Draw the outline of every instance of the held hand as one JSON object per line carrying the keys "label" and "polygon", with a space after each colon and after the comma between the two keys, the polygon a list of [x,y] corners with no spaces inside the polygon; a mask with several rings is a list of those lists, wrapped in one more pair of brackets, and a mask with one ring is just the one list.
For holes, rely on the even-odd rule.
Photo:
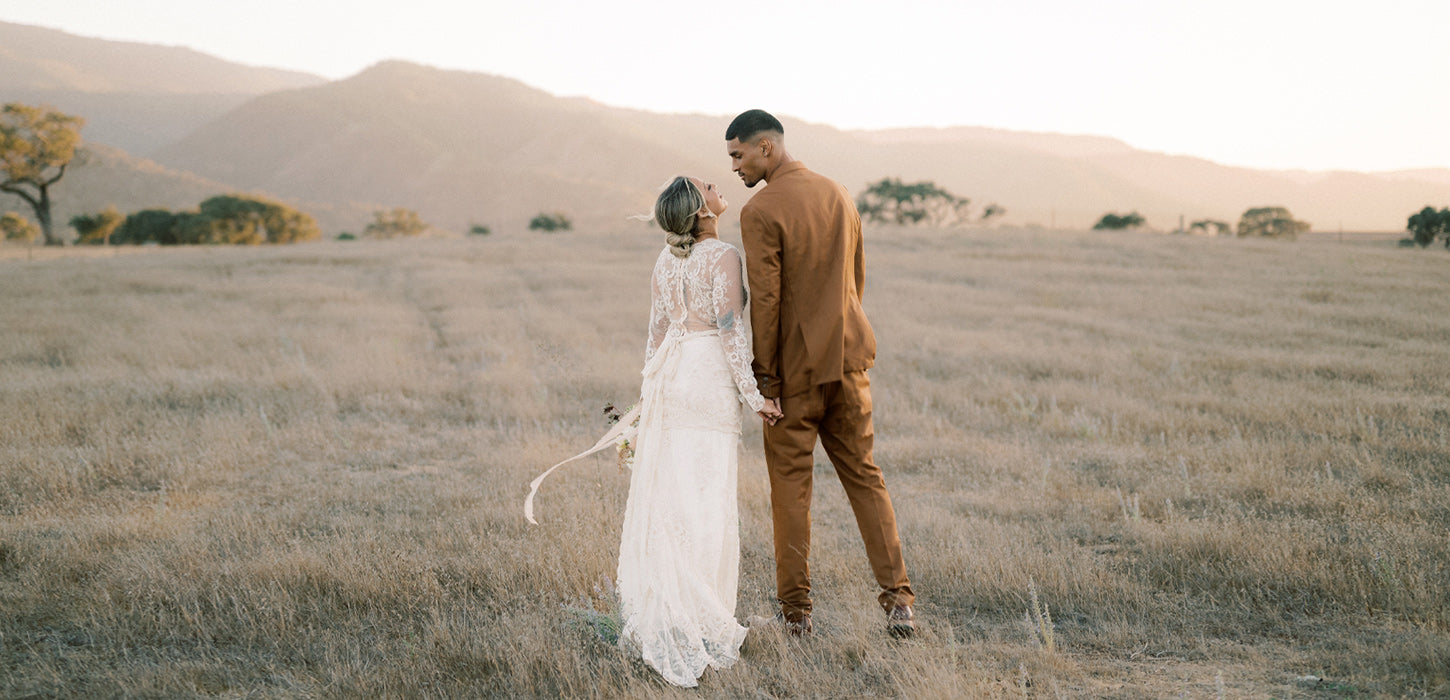
{"label": "held hand", "polygon": [[777,421],[784,417],[784,415],[780,408],[779,399],[767,398],[765,401],[765,406],[757,413],[767,425],[775,425]]}

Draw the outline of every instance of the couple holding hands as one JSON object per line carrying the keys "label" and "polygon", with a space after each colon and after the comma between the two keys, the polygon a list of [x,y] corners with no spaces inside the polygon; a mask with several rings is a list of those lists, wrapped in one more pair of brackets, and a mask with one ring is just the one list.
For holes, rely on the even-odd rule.
{"label": "couple holding hands", "polygon": [[693,688],[706,668],[732,666],[748,631],[735,618],[740,546],[736,480],[743,402],[761,417],[769,478],[779,612],[771,623],[798,637],[812,634],[809,559],[814,448],[819,438],[846,491],[877,583],[888,633],[901,638],[914,633],[913,594],[906,572],[891,499],[873,458],[872,402],[867,371],[874,364],[875,338],[861,306],[864,272],[862,226],[854,203],[845,187],[810,170],[786,151],[783,125],[763,110],[750,110],[735,118],[724,135],[733,170],[749,189],[767,183],[740,211],[743,252],[718,238],[718,221],[728,204],[714,185],[693,177],[675,177],[657,198],[653,217],[668,236],[651,275],[652,302],[637,426],[631,428],[635,453],[620,548],[617,586],[622,610],[621,646],[636,654],[672,684]]}

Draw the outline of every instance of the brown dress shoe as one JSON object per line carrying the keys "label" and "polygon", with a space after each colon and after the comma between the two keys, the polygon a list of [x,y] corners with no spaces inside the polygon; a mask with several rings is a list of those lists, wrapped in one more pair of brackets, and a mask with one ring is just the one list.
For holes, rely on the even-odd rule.
{"label": "brown dress shoe", "polygon": [[890,635],[896,638],[908,638],[913,636],[916,631],[913,611],[911,605],[897,605],[887,613],[888,622],[887,630]]}
{"label": "brown dress shoe", "polygon": [[782,613],[777,613],[775,619],[789,635],[797,637],[806,637],[813,634],[812,622],[810,613],[805,613],[793,620],[787,617]]}

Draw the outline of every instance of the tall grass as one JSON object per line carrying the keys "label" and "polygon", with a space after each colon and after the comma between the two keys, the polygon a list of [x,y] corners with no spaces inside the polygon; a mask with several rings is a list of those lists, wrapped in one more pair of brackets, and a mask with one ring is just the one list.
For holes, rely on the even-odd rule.
{"label": "tall grass", "polygon": [[[607,644],[608,595],[628,481],[607,457],[575,466],[543,486],[536,528],[524,523],[520,501],[534,473],[588,444],[605,428],[598,409],[637,395],[654,234],[617,232],[540,236],[505,231],[483,240],[325,243],[258,249],[155,250],[0,259],[0,696],[685,696]],[[1450,444],[1450,255],[1392,247],[1006,231],[884,230],[869,231],[866,305],[881,341],[874,388],[879,454],[896,506],[923,632],[909,643],[888,638],[847,501],[822,457],[815,502],[816,638],[752,634],[737,668],[705,676],[701,694],[730,697],[1295,695],[1310,674],[1356,697],[1450,694]],[[768,492],[757,427],[743,436],[741,618],[774,612]]]}

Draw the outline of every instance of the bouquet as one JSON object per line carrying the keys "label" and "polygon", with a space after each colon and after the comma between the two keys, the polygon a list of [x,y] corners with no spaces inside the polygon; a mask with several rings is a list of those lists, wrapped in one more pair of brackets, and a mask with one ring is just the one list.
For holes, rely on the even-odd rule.
{"label": "bouquet", "polygon": [[[618,466],[622,473],[627,467],[632,469],[635,453],[633,442],[625,435],[621,435],[616,442]],[[622,419],[624,415],[632,412],[637,404],[621,412],[612,402],[606,404],[603,409],[608,425],[614,426]],[[636,414],[631,426],[638,428],[638,416]]]}

